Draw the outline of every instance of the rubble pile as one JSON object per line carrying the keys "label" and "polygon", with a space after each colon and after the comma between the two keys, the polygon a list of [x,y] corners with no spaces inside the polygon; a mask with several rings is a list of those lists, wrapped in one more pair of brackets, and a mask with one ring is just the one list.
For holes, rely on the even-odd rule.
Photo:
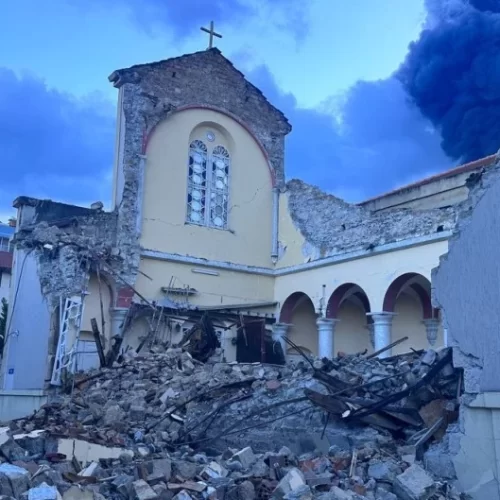
{"label": "rubble pile", "polygon": [[145,354],[131,356],[111,367],[75,380],[70,394],[59,395],[29,418],[9,422],[0,432],[0,499],[125,499],[136,500],[163,499],[328,499],[418,500],[463,498],[446,482],[433,477],[420,463],[428,443],[442,436],[448,423],[456,417],[461,374],[452,368],[450,350],[418,352],[383,359],[362,355],[343,355],[331,360],[307,360],[286,366],[218,362],[218,351],[203,364],[181,349],[155,349]]}

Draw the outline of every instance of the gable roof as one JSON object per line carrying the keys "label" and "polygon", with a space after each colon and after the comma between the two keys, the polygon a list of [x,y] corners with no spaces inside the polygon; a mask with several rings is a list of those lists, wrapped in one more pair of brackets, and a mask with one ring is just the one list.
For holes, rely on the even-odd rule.
{"label": "gable roof", "polygon": [[219,49],[215,47],[208,49],[186,54],[158,61],[134,65],[130,67],[116,70],[107,78],[114,86],[118,88],[125,83],[138,83],[137,76],[137,71],[149,68],[153,68],[191,59],[209,59],[214,57],[228,66],[234,72],[240,76],[245,82],[246,86],[250,88],[259,95],[264,102],[288,125],[290,132],[291,126],[287,118],[283,112],[272,104],[265,96],[261,90],[250,82],[241,71],[239,71],[229,59],[225,57]]}
{"label": "gable roof", "polygon": [[465,173],[474,171],[480,168],[490,166],[494,164],[497,158],[497,153],[478,160],[473,161],[440,173],[403,186],[360,202],[359,205],[367,204],[367,203],[393,195],[417,188],[431,183]]}

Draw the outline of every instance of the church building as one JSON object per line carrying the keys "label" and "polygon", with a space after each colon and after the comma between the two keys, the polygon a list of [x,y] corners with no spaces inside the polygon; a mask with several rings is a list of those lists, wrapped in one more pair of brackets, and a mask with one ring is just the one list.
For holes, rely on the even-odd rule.
{"label": "church building", "polygon": [[407,337],[380,355],[388,356],[413,349],[437,348],[446,344],[446,321],[431,301],[431,272],[448,249],[448,242],[460,212],[468,209],[468,187],[481,179],[481,172],[496,162],[494,155],[359,204],[350,204],[298,179],[286,179],[286,138],[294,126],[216,47],[200,52],[114,71],[108,79],[118,92],[117,124],[111,212],[104,211],[100,202],[89,208],[20,196],[13,204],[18,210],[7,338],[2,365],[3,390],[33,390],[60,384],[64,368],[84,370],[100,365],[91,320],[95,318],[106,353],[116,338],[122,337],[121,349],[137,349],[145,343],[178,343],[201,319],[209,317],[221,347],[221,360],[248,362],[274,360],[277,352],[292,361],[298,354],[282,337],[287,337],[306,352],[330,358],[338,353],[374,352]]}

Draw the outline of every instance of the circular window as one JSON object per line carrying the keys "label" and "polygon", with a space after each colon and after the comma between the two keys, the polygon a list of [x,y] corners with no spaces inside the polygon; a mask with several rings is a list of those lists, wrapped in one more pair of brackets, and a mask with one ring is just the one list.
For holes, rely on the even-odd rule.
{"label": "circular window", "polygon": [[206,136],[208,141],[213,142],[215,139],[215,134],[213,132],[209,131],[210,132],[207,132]]}

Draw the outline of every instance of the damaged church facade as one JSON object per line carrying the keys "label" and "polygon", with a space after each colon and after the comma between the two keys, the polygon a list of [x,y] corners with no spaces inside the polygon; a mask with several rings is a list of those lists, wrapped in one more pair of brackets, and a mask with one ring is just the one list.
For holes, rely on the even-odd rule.
{"label": "damaged church facade", "polygon": [[119,93],[113,189],[113,211],[105,212],[100,203],[87,208],[20,196],[14,203],[18,211],[7,340],[2,365],[3,390],[32,390],[60,384],[65,367],[85,370],[97,363],[95,325],[106,356],[114,347],[137,349],[150,342],[178,343],[198,325],[208,321],[225,360],[281,362],[296,355],[283,339],[284,335],[307,352],[331,358],[336,352],[373,352],[408,336],[382,355],[448,344],[443,314],[431,302],[431,273],[448,249],[448,241],[461,214],[469,209],[468,192],[480,171],[496,162],[493,157],[355,206],[296,179],[285,183],[285,138],[292,128],[286,119],[216,48],[167,60],[116,71],[109,78]]}

